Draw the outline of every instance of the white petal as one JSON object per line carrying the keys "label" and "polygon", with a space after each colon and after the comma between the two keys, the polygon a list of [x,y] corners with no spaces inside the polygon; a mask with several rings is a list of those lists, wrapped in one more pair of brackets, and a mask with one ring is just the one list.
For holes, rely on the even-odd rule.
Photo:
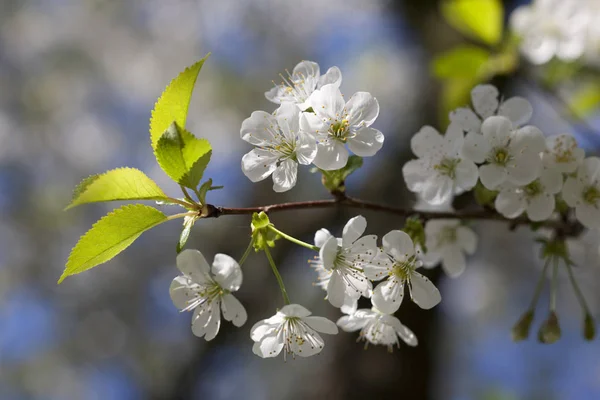
{"label": "white petal", "polygon": [[494,190],[507,179],[507,174],[504,168],[495,164],[488,164],[482,165],[479,169],[479,176],[482,183],[487,189]]}
{"label": "white petal", "polygon": [[295,154],[299,164],[306,165],[311,164],[316,156],[317,152],[317,147],[316,140],[311,134],[304,132],[300,132],[297,134],[296,149]]}
{"label": "white petal", "polygon": [[540,174],[542,165],[539,153],[534,153],[527,151],[516,155],[514,159],[510,161],[506,164],[506,180],[516,185],[520,186],[528,184],[537,178]]}
{"label": "white petal", "polygon": [[363,328],[368,322],[368,318],[358,318],[353,315],[349,316],[344,316],[337,320],[337,324],[341,329],[347,332],[351,332],[359,330]]}
{"label": "white petal", "polygon": [[403,231],[397,230],[392,230],[385,235],[382,239],[383,249],[398,261],[402,261],[414,255],[414,243],[408,234]]}
{"label": "white petal", "polygon": [[237,327],[241,327],[245,323],[247,319],[247,314],[245,308],[237,298],[230,294],[224,295],[221,300],[221,309],[225,320],[230,321]]}
{"label": "white petal", "polygon": [[596,157],[587,157],[582,163],[578,170],[577,175],[584,183],[592,183],[600,178],[600,158]]}
{"label": "white petal", "polygon": [[484,120],[482,127],[482,133],[484,137],[488,140],[492,147],[501,146],[505,146],[509,138],[509,136],[512,131],[512,122],[508,119],[504,117],[498,116],[492,116]]}
{"label": "white petal", "polygon": [[358,299],[354,299],[350,296],[346,296],[344,303],[345,304],[340,307],[340,311],[345,314],[351,315],[355,313],[357,309],[358,305]]}
{"label": "white petal", "polygon": [[[203,337],[206,332],[206,327],[212,315],[213,304],[217,304],[218,307],[218,301],[210,304],[204,304],[196,308],[192,317],[192,331],[195,336],[199,337]],[[220,314],[220,312],[217,307],[217,310]]]}
{"label": "white petal", "polygon": [[494,115],[498,107],[498,91],[496,87],[488,84],[476,86],[471,92],[471,97],[475,111],[484,119]]}
{"label": "white petal", "polygon": [[301,318],[308,317],[311,313],[311,312],[302,306],[297,304],[288,304],[290,305],[286,305],[279,310],[279,314],[280,313],[289,317],[297,317]]}
{"label": "white petal", "polygon": [[565,182],[562,189],[562,196],[566,203],[571,207],[576,207],[581,200],[582,193],[583,189],[583,185],[577,178],[569,177]]}
{"label": "white petal", "polygon": [[432,268],[436,266],[440,263],[441,259],[441,253],[437,251],[436,247],[437,243],[437,238],[431,239],[427,236],[427,252],[420,255],[420,260],[422,261],[425,268]]}
{"label": "white petal", "polygon": [[282,336],[273,331],[272,333],[264,337],[260,342],[256,342],[253,347],[253,352],[257,355],[264,358],[276,357],[282,350],[284,345]]}
{"label": "white petal", "polygon": [[300,111],[296,105],[292,103],[287,102],[280,105],[280,106],[274,113],[278,125],[281,131],[288,140],[294,139],[299,131],[299,123]]}
{"label": "white petal", "polygon": [[251,339],[256,342],[262,340],[263,337],[271,332],[279,326],[278,324],[269,323],[270,319],[264,319],[254,324],[250,331]]}
{"label": "white petal", "polygon": [[479,177],[479,171],[476,165],[470,160],[462,159],[456,167],[455,172],[455,182],[457,186],[466,191],[471,190],[476,184]]}
{"label": "white petal", "polygon": [[555,194],[560,192],[562,188],[563,182],[563,175],[558,169],[554,168],[544,168],[541,173],[540,178],[540,182],[543,186],[546,193]]}
{"label": "white petal", "polygon": [[313,113],[307,113],[305,112],[300,115],[300,130],[316,136],[317,137],[326,137],[328,134],[329,125],[320,117]]}
{"label": "white petal", "polygon": [[332,140],[327,143],[319,143],[316,157],[313,161],[314,165],[323,170],[336,170],[342,168],[346,165],[348,158],[348,152],[343,144],[337,141]]}
{"label": "white petal", "polygon": [[445,272],[449,277],[454,278],[460,276],[464,271],[466,266],[466,262],[465,257],[462,251],[456,246],[452,246],[447,249],[442,255],[442,266]]}
{"label": "white petal", "polygon": [[274,138],[272,132],[271,126],[274,126],[277,122],[275,118],[270,114],[263,111],[254,111],[249,118],[245,119],[242,123],[240,134],[241,138],[251,144],[260,146],[267,142],[273,142]]}
{"label": "white petal", "polygon": [[473,230],[465,226],[459,226],[456,231],[457,237],[457,241],[465,252],[470,255],[474,254],[476,250],[477,244],[477,236]]}
{"label": "white petal", "polygon": [[464,145],[462,151],[462,155],[463,157],[476,163],[482,163],[486,158],[491,149],[489,142],[484,136],[478,133],[470,132],[465,138]]}
{"label": "white petal", "polygon": [[409,328],[402,324],[398,318],[391,316],[388,322],[394,329],[397,335],[407,344],[414,347],[418,345],[418,341],[416,336]]}
{"label": "white petal", "polygon": [[495,200],[495,207],[497,211],[507,218],[515,218],[522,214],[526,206],[526,202],[522,194],[517,193],[515,190],[508,189],[510,190],[502,190],[498,195]]}
{"label": "white petal", "polygon": [[236,260],[229,256],[224,254],[216,254],[211,268],[215,281],[223,288],[230,291],[237,291],[241,285],[243,277],[241,268],[240,267]]}
{"label": "white petal", "polygon": [[350,150],[357,155],[363,157],[373,156],[382,148],[384,141],[384,135],[379,130],[368,127],[363,127],[356,131],[356,137],[348,139],[347,143]]}
{"label": "white petal", "polygon": [[[361,262],[369,262],[378,253],[377,242],[377,235],[367,235],[355,241],[349,251],[350,254],[360,254]],[[372,256],[370,258],[366,256]]]}
{"label": "white petal", "polygon": [[594,206],[584,203],[576,207],[576,218],[586,227],[592,229],[596,229],[600,228],[600,209]]}
{"label": "white petal", "polygon": [[441,301],[441,296],[439,291],[431,281],[417,272],[413,272],[409,285],[411,297],[414,303],[423,309],[431,309]]}
{"label": "white petal", "polygon": [[339,309],[344,303],[345,298],[346,294],[346,286],[343,279],[338,271],[334,270],[330,278],[327,288],[327,298],[331,305]]}
{"label": "white petal", "polygon": [[527,151],[533,153],[538,153],[543,152],[546,148],[546,141],[541,130],[540,130],[534,126],[528,125],[516,130],[511,136],[510,148],[516,153],[523,151]]}
{"label": "white petal", "polygon": [[282,100],[288,97],[287,92],[287,87],[283,85],[278,85],[269,90],[269,91],[265,92],[265,95],[266,99],[272,102],[277,104],[281,104]]}
{"label": "white petal", "polygon": [[322,118],[330,119],[328,118],[336,119],[336,116],[341,116],[344,112],[345,102],[339,88],[332,84],[322,86],[319,90],[314,91],[306,102],[311,106],[318,117],[324,119]]}
{"label": "white petal", "polygon": [[188,301],[196,297],[195,292],[190,289],[191,280],[185,276],[179,276],[174,278],[170,286],[169,291],[170,296],[173,303],[179,310],[183,310],[189,305]]}
{"label": "white petal", "polygon": [[326,229],[322,228],[322,229],[318,230],[315,234],[314,242],[317,247],[321,248],[327,240],[331,237],[332,237],[331,233]]}
{"label": "white petal", "polygon": [[318,84],[318,88],[319,88],[327,84],[332,84],[335,86],[340,87],[342,80],[342,75],[340,69],[336,66],[334,66],[329,68],[325,74],[320,77]]}
{"label": "white petal", "polygon": [[276,163],[278,156],[273,154],[266,150],[258,149],[253,149],[242,157],[241,165],[242,171],[252,182],[256,182],[266,179],[276,168]]}
{"label": "white petal", "polygon": [[466,132],[480,133],[481,125],[481,121],[479,117],[469,108],[458,108],[450,113],[450,120],[454,123],[456,123]]}
{"label": "white petal", "polygon": [[454,192],[454,181],[448,176],[442,175],[429,180],[424,184],[421,193],[422,198],[431,205],[440,205],[448,203],[453,196]]}
{"label": "white petal", "polygon": [[303,60],[295,66],[292,72],[292,76],[304,79],[311,77],[320,78],[320,68],[318,63],[306,60]]}
{"label": "white petal", "polygon": [[297,169],[298,165],[297,162],[291,159],[287,159],[279,164],[273,173],[273,183],[274,181],[273,190],[276,192],[283,192],[289,190],[295,186],[297,179]]}
{"label": "white petal", "polygon": [[379,105],[377,99],[367,92],[356,92],[345,105],[345,109],[347,114],[347,118],[351,127],[369,127],[375,120],[379,113]]}
{"label": "white petal", "polygon": [[338,251],[338,242],[336,237],[330,236],[321,247],[319,252],[319,256],[323,263],[324,268],[331,270],[334,266]]}
{"label": "white petal", "polygon": [[313,329],[316,331],[328,334],[338,334],[338,329],[335,323],[326,318],[318,316],[310,316],[303,318],[303,321]]}
{"label": "white petal", "polygon": [[409,161],[403,166],[402,171],[405,182],[409,190],[416,192],[421,192],[423,189],[431,179],[432,173],[429,169],[427,163],[424,159],[418,159]]}
{"label": "white petal", "polygon": [[418,157],[423,157],[430,152],[435,150],[439,150],[443,145],[444,138],[436,129],[430,126],[423,126],[411,139],[411,148],[414,154]]}
{"label": "white petal", "polygon": [[344,227],[342,236],[343,242],[343,247],[346,248],[350,247],[364,232],[366,228],[367,224],[366,219],[362,216],[356,216],[348,221]]}
{"label": "white petal", "polygon": [[304,338],[306,340],[291,340],[290,347],[293,353],[302,357],[308,357],[320,353],[324,346],[324,341],[318,333],[314,332],[306,332]]}
{"label": "white petal", "polygon": [[204,338],[207,342],[215,338],[219,331],[221,322],[219,306],[218,301],[212,304],[210,316],[208,321],[205,327],[205,334]]}
{"label": "white petal", "polygon": [[530,120],[533,113],[533,109],[531,105],[525,98],[519,97],[512,97],[501,104],[498,111],[498,115],[506,117],[513,122],[513,127],[517,127],[522,125],[526,123]]}
{"label": "white petal", "polygon": [[531,221],[542,221],[548,219],[552,214],[555,208],[555,199],[553,195],[546,193],[541,193],[530,200],[526,210],[528,216]]}
{"label": "white petal", "polygon": [[404,285],[394,279],[388,279],[388,280],[378,285],[374,291],[371,300],[373,305],[382,312],[388,314],[392,314],[398,310],[402,302],[404,295]]}
{"label": "white petal", "polygon": [[191,278],[193,282],[203,285],[214,282],[210,276],[210,267],[206,260],[199,250],[186,249],[177,256],[176,261],[177,266],[180,271]]}
{"label": "white petal", "polygon": [[363,269],[368,279],[375,281],[380,280],[386,277],[388,272],[392,266],[392,261],[386,255],[381,252],[379,252],[371,261],[363,265]]}

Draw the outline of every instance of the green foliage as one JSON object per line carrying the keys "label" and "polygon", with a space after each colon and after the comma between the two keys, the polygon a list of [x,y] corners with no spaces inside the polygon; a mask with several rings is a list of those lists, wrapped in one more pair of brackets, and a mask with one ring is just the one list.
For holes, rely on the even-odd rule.
{"label": "green foliage", "polygon": [[348,158],[346,166],[340,169],[331,171],[319,170],[322,174],[322,184],[332,193],[345,193],[345,181],[347,177],[363,165],[363,161],[361,157],[353,155]]}
{"label": "green foliage", "polygon": [[493,206],[495,199],[499,192],[485,188],[479,180],[474,188],[474,196],[476,201],[479,205],[486,206]]}
{"label": "green foliage", "polygon": [[279,235],[267,228],[272,225],[266,213],[262,212],[258,213],[254,213],[252,216],[251,229],[252,227],[252,242],[253,246],[257,252],[263,250],[268,247],[275,247],[275,241],[279,239]]}
{"label": "green foliage", "polygon": [[449,24],[456,29],[467,36],[481,41],[489,45],[495,45],[499,43],[503,34],[503,26],[504,10],[501,0],[447,0],[442,2],[441,10],[444,17]]}
{"label": "green foliage", "polygon": [[199,217],[200,216],[194,216],[192,217],[186,217],[184,220],[183,227],[184,227],[180,235],[180,237],[176,247],[176,252],[179,254],[183,249],[189,237],[192,228]]}
{"label": "green foliage", "polygon": [[418,217],[409,217],[405,222],[403,230],[405,232],[409,235],[415,244],[418,244],[425,253],[427,252],[426,241],[426,237],[423,225],[421,221]]}
{"label": "green foliage", "polygon": [[477,79],[472,78],[470,79],[467,78],[463,79],[449,79],[444,81],[442,85],[442,89],[440,101],[440,120],[443,124],[447,124],[449,121],[449,113],[458,107],[469,104],[471,89],[479,83]]}
{"label": "green foliage", "polygon": [[88,203],[124,200],[163,200],[167,197],[154,181],[153,181],[141,171],[133,168],[119,168],[100,174],[91,176],[83,180],[77,187],[74,192],[72,202],[66,209],[82,204]]}
{"label": "green foliage", "polygon": [[212,152],[210,143],[204,139],[197,139],[194,135],[183,129],[182,130],[174,121],[160,138],[158,142],[155,150],[157,161],[161,167],[169,177],[181,185],[194,189],[197,187],[210,160]]}
{"label": "green foliage", "polygon": [[204,63],[210,54],[209,54],[179,74],[166,88],[156,103],[150,120],[150,134],[152,146],[155,150],[159,140],[163,134],[174,121],[182,128],[185,128],[188,110],[189,105],[197,77]]}
{"label": "green foliage", "polygon": [[468,45],[456,47],[437,56],[432,62],[432,72],[436,77],[444,79],[449,78],[466,78],[471,79],[478,76],[482,73],[482,69],[490,57],[490,52],[478,46]]}
{"label": "green foliage", "polygon": [[209,179],[203,183],[200,187],[198,191],[198,197],[199,201],[202,205],[206,204],[206,196],[208,191],[223,189],[223,186],[212,186],[212,179]]}
{"label": "green foliage", "polygon": [[579,117],[583,117],[587,116],[596,110],[600,104],[600,82],[591,82],[586,84],[574,93],[570,100],[572,111]]}
{"label": "green foliage", "polygon": [[80,273],[110,260],[130,245],[145,231],[159,224],[168,220],[166,216],[155,208],[140,204],[126,205],[113,211],[96,222],[88,232],[82,236],[71,252],[65,270],[59,279],[59,284],[68,276]]}

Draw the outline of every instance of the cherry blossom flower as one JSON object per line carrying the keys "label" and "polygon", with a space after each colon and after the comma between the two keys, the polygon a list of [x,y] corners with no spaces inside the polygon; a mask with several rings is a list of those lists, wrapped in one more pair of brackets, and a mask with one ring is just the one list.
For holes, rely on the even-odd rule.
{"label": "cherry blossom flower", "polygon": [[451,124],[443,137],[431,126],[424,126],[411,140],[411,147],[418,160],[412,160],[405,164],[402,171],[406,183],[409,190],[419,193],[423,200],[433,205],[440,205],[450,202],[454,194],[458,194],[473,188],[477,182],[478,176],[477,166],[470,160],[466,159],[461,155],[464,139],[463,131],[456,124]]}
{"label": "cherry blossom flower", "polygon": [[468,107],[458,108],[450,113],[450,120],[459,126],[466,132],[472,132],[481,133],[481,126],[483,121],[489,117],[496,115],[508,118],[512,123],[514,128],[520,127],[528,122],[532,116],[533,110],[531,105],[525,98],[519,97],[512,97],[505,101],[500,101],[499,96],[499,92],[495,86],[488,84],[479,85],[472,89],[471,94],[471,98],[474,110]]}
{"label": "cherry blossom flower", "polygon": [[430,309],[441,301],[440,293],[430,280],[416,271],[422,264],[415,253],[415,247],[411,238],[404,231],[394,230],[383,236],[383,251],[369,264],[364,266],[365,273],[368,278],[375,281],[387,278],[385,282],[378,285],[373,292],[372,299],[373,305],[382,312],[391,314],[398,310],[404,297],[404,285],[408,286],[412,301],[424,309]]}
{"label": "cherry blossom flower", "polygon": [[462,155],[476,163],[486,163],[479,167],[479,176],[482,183],[486,188],[493,190],[505,182],[520,186],[529,184],[539,176],[542,162],[539,153],[545,150],[545,141],[542,133],[537,127],[527,126],[514,130],[510,120],[500,116],[493,116],[486,119],[482,125],[482,134],[471,132],[466,136]]}
{"label": "cherry blossom flower", "polygon": [[208,341],[212,340],[218,332],[220,327],[220,316],[222,312],[224,318],[238,327],[242,326],[247,320],[247,314],[244,307],[231,293],[237,291],[242,283],[242,271],[237,262],[229,256],[224,254],[216,254],[211,268],[200,251],[187,249],[183,251],[177,256],[176,262],[178,269],[184,274],[175,278],[170,287],[170,296],[175,306],[182,311],[194,311],[192,319],[192,332],[199,337],[203,337]]}
{"label": "cherry blossom flower", "polygon": [[324,341],[318,332],[329,334],[338,334],[338,328],[333,322],[323,317],[311,316],[311,312],[302,306],[295,304],[283,306],[273,317],[259,321],[251,328],[251,337],[254,342],[253,353],[263,358],[276,357],[284,349],[284,360],[288,354],[306,357],[320,353],[324,346]]}
{"label": "cherry blossom flower", "polygon": [[357,92],[346,102],[337,86],[329,84],[314,92],[307,101],[315,113],[304,113],[305,118],[300,121],[302,129],[315,135],[318,142],[318,151],[313,163],[319,168],[326,170],[334,170],[342,168],[346,165],[349,153],[345,146],[358,156],[365,157],[375,155],[382,147],[384,140],[383,134],[379,131],[370,127],[379,114],[379,105],[375,97],[366,92]]}
{"label": "cherry blossom flower", "polygon": [[365,230],[367,225],[366,219],[360,215],[349,220],[343,230],[342,238],[336,238],[323,228],[315,234],[315,245],[320,248],[319,257],[316,263],[316,268],[320,275],[320,285],[326,289],[328,301],[335,307],[341,307],[350,304],[361,296],[370,297],[372,287],[371,283],[366,277],[363,268],[378,254],[377,243],[377,238],[374,234],[361,237]]}
{"label": "cherry blossom flower", "polygon": [[575,208],[575,214],[577,219],[585,226],[589,228],[600,228],[600,158],[596,157],[588,157],[582,163],[577,170],[576,176],[569,177],[564,184],[562,192],[562,197],[569,206]]}
{"label": "cherry blossom flower", "polygon": [[520,46],[522,52],[533,64],[545,64],[555,56],[564,61],[572,61],[578,58],[583,54],[586,44],[586,32],[590,18],[588,10],[580,0],[535,0],[529,5],[521,6],[514,10],[510,17],[510,24],[512,28],[522,39]]}
{"label": "cherry blossom flower", "polygon": [[498,195],[495,200],[495,209],[507,218],[516,218],[526,211],[528,218],[532,221],[542,221],[550,218],[555,209],[555,195],[561,191],[563,181],[563,177],[561,172],[554,168],[547,168],[542,171],[540,178],[539,178],[526,185],[521,186],[505,185],[501,188]]}
{"label": "cherry blossom flower", "polygon": [[282,79],[281,83],[265,93],[265,97],[270,101],[277,104],[288,102],[295,104],[303,111],[311,106],[305,102],[313,92],[327,84],[331,84],[335,87],[340,87],[342,80],[341,72],[337,66],[329,68],[327,72],[323,75],[320,74],[320,68],[318,64],[314,62],[305,60],[296,65],[291,73],[286,76],[280,75]]}
{"label": "cherry blossom flower", "polygon": [[242,123],[241,132],[241,138],[251,144],[258,147],[243,156],[241,164],[243,173],[253,182],[261,181],[272,175],[274,184],[272,189],[277,192],[287,191],[296,185],[297,177],[297,170],[298,164],[309,165],[316,156],[317,148],[314,137],[300,129],[300,110],[291,103],[284,103],[272,115],[262,111],[256,111]]}
{"label": "cherry blossom flower", "polygon": [[399,349],[400,345],[399,338],[410,346],[417,346],[418,342],[416,337],[410,329],[401,323],[399,319],[392,315],[383,313],[374,307],[371,309],[360,309],[353,311],[347,315],[342,317],[337,321],[337,325],[344,331],[349,332],[360,330],[359,339],[365,341],[365,347],[370,343],[374,345],[385,345],[391,352],[395,344]]}
{"label": "cherry blossom flower", "polygon": [[443,269],[446,274],[451,277],[457,277],[464,272],[466,265],[465,254],[471,255],[475,252],[477,244],[477,237],[473,230],[468,227],[461,224],[460,220],[456,219],[436,219],[427,221],[425,229],[427,252],[422,254],[421,257],[425,267],[433,267],[441,263]]}
{"label": "cherry blossom flower", "polygon": [[585,151],[581,148],[577,147],[577,143],[575,138],[567,133],[546,138],[546,148],[542,155],[542,160],[544,167],[555,169],[563,173],[570,173],[575,172],[585,156]]}

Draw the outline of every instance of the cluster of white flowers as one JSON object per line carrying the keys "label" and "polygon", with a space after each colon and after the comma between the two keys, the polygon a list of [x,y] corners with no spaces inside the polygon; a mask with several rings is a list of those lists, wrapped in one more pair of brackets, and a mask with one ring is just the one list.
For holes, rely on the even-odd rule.
{"label": "cluster of white flowers", "polygon": [[[422,199],[432,205],[446,204],[456,194],[473,188],[479,180],[486,189],[497,192],[494,205],[497,211],[507,218],[517,218],[525,212],[530,221],[541,221],[552,218],[556,210],[556,197],[562,198],[568,206],[575,208],[576,217],[585,227],[600,228],[600,159],[591,157],[584,160],[584,150],[578,147],[574,138],[566,133],[545,138],[539,129],[530,125],[522,126],[531,118],[532,106],[523,98],[511,98],[504,102],[500,101],[497,89],[491,85],[480,85],[472,90],[473,109],[462,108],[450,113],[451,124],[445,135],[441,135],[432,128],[426,126],[414,136],[411,143],[414,154],[420,158],[408,162],[402,170],[409,189],[420,194]],[[460,271],[463,257],[456,251],[451,255],[446,251],[446,257],[441,257],[447,270]],[[474,246],[465,239],[463,250],[467,253],[474,251]],[[440,237],[455,237],[448,233],[440,233]],[[428,236],[427,241],[436,241]]]}
{"label": "cluster of white flowers", "polygon": [[336,67],[331,68],[321,76],[319,64],[309,61],[301,61],[286,78],[282,75],[282,83],[265,93],[267,99],[281,106],[271,114],[263,111],[255,111],[242,124],[240,138],[257,147],[243,156],[241,165],[243,173],[253,182],[262,181],[272,174],[274,191],[281,192],[289,190],[296,185],[298,164],[306,165],[313,164],[322,170],[336,170],[345,167],[349,156],[348,149],[358,156],[365,157],[372,156],[380,150],[385,138],[381,132],[371,127],[379,113],[379,105],[375,97],[366,92],[356,92],[346,103],[340,89],[342,79],[340,70]]}
{"label": "cluster of white flowers", "polygon": [[600,59],[600,30],[598,26],[599,19],[600,3],[596,0],[533,0],[531,4],[518,7],[511,15],[510,20],[511,27],[521,38],[521,51],[533,64],[543,64],[555,57],[563,61],[571,61],[584,57],[589,61],[597,63]]}

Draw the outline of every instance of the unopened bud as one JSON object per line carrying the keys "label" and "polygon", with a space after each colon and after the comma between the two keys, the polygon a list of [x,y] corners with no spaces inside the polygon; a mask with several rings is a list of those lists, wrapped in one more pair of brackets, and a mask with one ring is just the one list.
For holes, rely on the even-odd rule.
{"label": "unopened bud", "polygon": [[584,324],[583,335],[586,340],[590,341],[594,339],[595,337],[596,330],[595,329],[595,322],[592,316],[591,315],[586,313],[584,320]]}
{"label": "unopened bud", "polygon": [[551,311],[549,316],[546,321],[544,321],[538,332],[538,339],[541,343],[550,344],[555,342],[560,339],[561,335],[561,331],[558,318],[555,312]]}
{"label": "unopened bud", "polygon": [[530,329],[534,316],[534,310],[529,310],[521,316],[517,323],[513,326],[512,331],[512,340],[516,342],[524,340],[529,336]]}

